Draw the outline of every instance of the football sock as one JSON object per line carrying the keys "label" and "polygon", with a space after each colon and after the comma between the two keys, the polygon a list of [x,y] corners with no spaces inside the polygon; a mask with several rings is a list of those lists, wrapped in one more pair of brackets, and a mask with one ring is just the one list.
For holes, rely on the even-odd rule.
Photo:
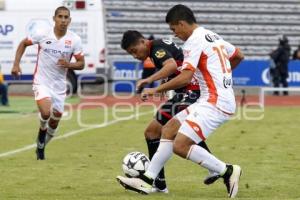
{"label": "football sock", "polygon": [[186,158],[194,162],[211,171],[213,171],[219,173],[221,176],[226,170],[226,164],[218,159],[203,148],[197,145],[192,145],[190,149]]}
{"label": "football sock", "polygon": [[57,129],[58,128],[54,129],[49,126],[47,129],[47,132],[45,140],[45,144],[47,144],[54,136]]}
{"label": "football sock", "polygon": [[204,141],[202,141],[198,143],[198,145],[206,150],[210,153],[211,153],[211,152],[207,145]]}
{"label": "football sock", "polygon": [[[146,139],[147,144],[148,148],[149,158],[151,161],[154,154],[155,154],[158,148],[160,143],[160,139]],[[165,176],[164,172],[164,168],[162,168],[157,177],[155,180],[155,185],[158,189],[163,190],[166,188]]]}
{"label": "football sock", "polygon": [[43,119],[40,113],[39,112],[40,124],[40,129],[42,130],[46,130],[47,129],[47,125],[48,119]]}
{"label": "football sock", "polygon": [[161,139],[160,142],[160,144],[150,163],[150,164],[146,172],[145,171],[145,176],[149,177],[150,178],[155,179],[158,175],[161,170],[165,164],[171,157],[173,153],[173,140]]}
{"label": "football sock", "polygon": [[43,144],[45,143],[46,131],[47,130],[43,130],[39,129],[38,138],[38,142],[43,146],[39,146],[39,145],[38,143],[38,148],[42,148],[45,146]]}

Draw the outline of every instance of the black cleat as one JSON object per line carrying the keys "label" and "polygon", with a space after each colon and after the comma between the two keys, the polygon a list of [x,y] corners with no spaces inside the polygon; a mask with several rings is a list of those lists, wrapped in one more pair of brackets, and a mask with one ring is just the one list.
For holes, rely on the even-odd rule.
{"label": "black cleat", "polygon": [[46,130],[41,130],[40,128],[38,135],[37,142],[37,146],[36,150],[37,160],[44,160],[45,158],[44,152],[45,148],[45,144]]}
{"label": "black cleat", "polygon": [[45,160],[44,149],[45,148],[38,148],[37,146],[36,150],[37,160]]}

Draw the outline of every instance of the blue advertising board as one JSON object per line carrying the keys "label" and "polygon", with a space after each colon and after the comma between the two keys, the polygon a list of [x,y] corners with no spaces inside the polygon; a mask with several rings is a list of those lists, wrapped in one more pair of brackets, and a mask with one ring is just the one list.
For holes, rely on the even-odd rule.
{"label": "blue advertising board", "polygon": [[[265,60],[243,60],[237,68],[233,70],[233,77],[234,85],[239,86],[255,86],[259,87],[266,86],[270,86],[269,65],[269,61]],[[290,61],[289,64],[289,76],[288,80],[289,86],[300,86],[300,61]]]}

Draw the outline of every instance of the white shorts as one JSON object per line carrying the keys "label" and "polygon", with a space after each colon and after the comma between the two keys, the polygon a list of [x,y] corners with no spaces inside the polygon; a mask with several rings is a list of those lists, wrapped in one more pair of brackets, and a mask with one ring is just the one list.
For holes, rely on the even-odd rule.
{"label": "white shorts", "polygon": [[181,125],[178,132],[188,137],[198,144],[199,142],[203,141],[214,131],[221,125],[230,119],[230,115],[223,112],[213,105],[207,102],[196,102],[187,108],[176,115],[175,117],[180,121]]}
{"label": "white shorts", "polygon": [[52,109],[54,109],[61,113],[63,113],[64,109],[64,102],[66,97],[66,93],[64,92],[59,93],[54,91],[46,86],[44,85],[38,85],[34,84],[32,88],[34,92],[36,102],[45,98],[50,98],[51,100],[52,105]]}

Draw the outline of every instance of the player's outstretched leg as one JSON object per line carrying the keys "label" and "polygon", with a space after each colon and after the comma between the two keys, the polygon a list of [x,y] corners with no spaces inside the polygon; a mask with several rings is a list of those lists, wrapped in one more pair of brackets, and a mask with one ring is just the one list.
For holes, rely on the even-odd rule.
{"label": "player's outstretched leg", "polygon": [[45,148],[45,140],[47,129],[43,130],[40,127],[37,140],[37,146],[36,150],[37,160],[44,160],[45,158],[44,152]]}
{"label": "player's outstretched leg", "polygon": [[228,165],[226,166],[227,168],[225,173],[222,177],[224,178],[224,183],[226,186],[228,194],[228,197],[233,198],[237,195],[238,191],[238,185],[240,177],[242,173],[241,167],[237,165]]}
{"label": "player's outstretched leg", "polygon": [[[154,121],[153,119],[145,130],[144,134],[145,136],[148,149],[149,159],[152,160],[152,158],[156,152],[160,143],[161,132],[162,126],[161,124],[164,124],[164,120],[163,122],[159,122],[159,121],[154,119]],[[165,178],[164,169],[165,168],[162,168],[154,182],[154,186],[155,186],[157,192],[168,193],[168,191]]]}
{"label": "player's outstretched leg", "polygon": [[[162,168],[154,182],[154,186],[155,186],[157,190],[156,190],[157,192],[168,193],[168,189],[166,183],[164,171],[164,168]],[[149,159],[152,160],[152,158],[158,148],[160,141],[160,139],[155,139],[149,140],[151,139],[146,139],[148,148],[149,155]]]}
{"label": "player's outstretched leg", "polygon": [[[220,178],[221,176],[216,172],[209,170],[209,174],[205,178],[203,182],[204,182],[204,184],[208,185],[212,184]],[[204,141],[202,141],[198,143],[198,147],[199,146],[203,148],[209,152],[210,154],[211,152],[207,145]]]}

